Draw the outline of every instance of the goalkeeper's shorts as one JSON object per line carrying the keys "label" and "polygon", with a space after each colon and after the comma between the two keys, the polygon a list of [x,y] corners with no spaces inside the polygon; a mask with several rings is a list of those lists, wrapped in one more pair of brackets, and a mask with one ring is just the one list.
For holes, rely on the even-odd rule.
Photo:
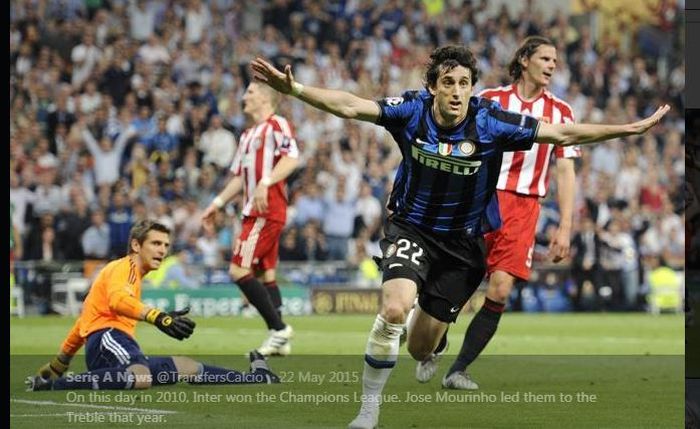
{"label": "goalkeeper's shorts", "polygon": [[126,367],[135,364],[149,365],[148,361],[137,342],[131,337],[125,333],[115,328],[107,328],[92,333],[88,336],[86,344],[86,365],[89,370],[93,370],[105,368]]}
{"label": "goalkeeper's shorts", "polygon": [[172,357],[146,357],[135,340],[124,332],[114,328],[108,328],[94,332],[88,336],[86,347],[86,363],[88,370],[94,370],[106,368],[126,368],[135,364],[139,364],[149,367],[152,385],[172,384],[179,381],[177,369]]}

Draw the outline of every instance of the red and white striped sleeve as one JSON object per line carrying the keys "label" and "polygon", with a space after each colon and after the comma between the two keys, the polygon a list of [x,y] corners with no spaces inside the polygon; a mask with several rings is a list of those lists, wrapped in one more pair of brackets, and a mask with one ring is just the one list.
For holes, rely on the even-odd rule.
{"label": "red and white striped sleeve", "polygon": [[299,158],[299,149],[294,135],[294,131],[291,123],[286,118],[276,115],[270,121],[272,126],[275,146],[275,157],[284,155],[293,158]]}

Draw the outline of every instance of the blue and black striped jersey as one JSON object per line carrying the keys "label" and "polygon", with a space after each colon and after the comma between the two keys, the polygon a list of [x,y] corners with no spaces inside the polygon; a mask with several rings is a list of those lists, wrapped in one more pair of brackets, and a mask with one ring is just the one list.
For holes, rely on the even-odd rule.
{"label": "blue and black striped jersey", "polygon": [[422,228],[441,233],[460,231],[479,233],[483,231],[482,222],[487,214],[490,225],[500,225],[495,193],[503,151],[529,150],[535,139],[539,122],[536,118],[503,110],[497,102],[479,97],[470,97],[467,117],[458,125],[447,130],[436,124],[432,112],[433,96],[425,90],[405,92],[402,97],[391,97],[379,100],[380,116],[376,122],[390,132],[402,151],[403,159],[398,169],[388,207],[397,217]]}

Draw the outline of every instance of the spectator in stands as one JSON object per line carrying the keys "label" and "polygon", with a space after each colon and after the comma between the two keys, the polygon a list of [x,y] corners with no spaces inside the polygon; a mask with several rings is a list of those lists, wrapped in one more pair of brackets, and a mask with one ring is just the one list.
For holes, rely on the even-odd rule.
{"label": "spectator in stands", "polygon": [[206,31],[208,30],[212,22],[212,17],[207,3],[196,1],[188,1],[187,4],[185,14],[185,42],[195,44],[204,40]]}
{"label": "spectator in stands", "polygon": [[148,41],[139,48],[138,52],[138,56],[140,60],[149,65],[167,65],[170,61],[170,55],[166,46],[165,47],[157,33],[153,33],[148,37]]}
{"label": "spectator in stands", "polygon": [[642,208],[645,208],[652,212],[657,213],[661,211],[663,206],[664,195],[668,192],[659,181],[659,174],[656,168],[652,167],[646,171],[640,193],[640,201]]}
{"label": "spectator in stands", "polygon": [[345,261],[348,251],[349,241],[352,236],[354,228],[356,213],[356,201],[346,197],[347,193],[344,179],[338,181],[334,197],[325,199],[325,206],[323,222],[323,231],[328,251],[328,258],[331,260],[336,260]]}
{"label": "spectator in stands", "polygon": [[110,257],[113,257],[126,254],[127,250],[129,231],[133,223],[131,204],[123,193],[117,192],[112,196],[112,203],[107,212],[107,220],[109,225],[110,235]]}
{"label": "spectator in stands", "polygon": [[49,112],[46,125],[47,127],[46,133],[50,141],[53,141],[55,136],[58,124],[63,124],[68,130],[75,123],[76,119],[75,115],[68,106],[69,95],[66,92],[62,87],[58,93],[54,104],[49,107]]}
{"label": "spectator in stands", "polygon": [[122,156],[129,139],[136,135],[136,129],[130,128],[121,133],[114,143],[108,135],[103,135],[99,142],[95,138],[84,122],[78,124],[81,130],[83,139],[94,160],[94,170],[96,181],[96,185],[113,185],[118,179]]}
{"label": "spectator in stands", "polygon": [[27,237],[23,253],[24,260],[35,262],[36,275],[31,284],[27,285],[32,300],[37,306],[40,314],[52,314],[51,301],[52,288],[51,277],[52,273],[56,272],[58,263],[65,258],[60,252],[54,227],[55,217],[50,213],[45,213],[30,231]]}
{"label": "spectator in stands", "polygon": [[572,273],[575,284],[575,293],[573,299],[573,306],[575,311],[585,310],[583,297],[588,285],[593,288],[594,300],[594,309],[600,308],[600,300],[599,289],[602,283],[602,278],[600,264],[600,253],[601,249],[600,239],[596,231],[595,222],[587,216],[580,220],[581,224],[579,231],[572,238],[571,248],[573,256],[572,265]]}
{"label": "spectator in stands", "polygon": [[132,192],[132,196],[137,195],[141,189],[146,185],[150,172],[150,168],[151,166],[147,154],[145,145],[140,143],[135,143],[131,150],[130,159],[124,167],[123,175],[127,177],[129,180]]}
{"label": "spectator in stands", "polygon": [[216,268],[220,267],[223,261],[221,257],[221,253],[215,230],[213,229],[205,229],[203,235],[197,238],[196,245],[198,252],[202,258],[202,263],[201,263],[205,270],[206,282],[207,284],[211,283],[211,277],[213,272]]}
{"label": "spectator in stands", "polygon": [[220,169],[224,169],[230,166],[234,156],[237,146],[236,138],[231,132],[223,128],[221,117],[215,114],[211,119],[210,126],[202,133],[198,148],[202,153],[202,162],[216,165]]}
{"label": "spectator in stands", "polygon": [[296,201],[296,212],[293,220],[293,224],[301,226],[311,221],[321,221],[324,217],[325,208],[323,200],[321,196],[321,191],[319,185],[314,182],[311,182],[305,187],[303,192]]}
{"label": "spectator in stands", "polygon": [[167,118],[161,114],[157,116],[157,129],[155,133],[150,136],[143,139],[143,141],[150,157],[156,155],[162,158],[171,159],[175,159],[179,146],[179,142],[178,138],[167,130]]}
{"label": "spectator in stands", "polygon": [[38,261],[51,262],[62,259],[56,238],[54,226],[55,218],[52,213],[44,213],[32,227],[28,234],[24,248],[24,259]]}
{"label": "spectator in stands", "polygon": [[53,215],[57,214],[63,204],[61,189],[55,183],[57,172],[56,168],[45,168],[38,171],[38,185],[34,191],[33,208],[33,212],[35,216],[40,216],[48,213]]}
{"label": "spectator in stands", "polygon": [[176,169],[175,174],[178,177],[182,177],[185,181],[186,188],[189,195],[193,195],[197,189],[197,185],[201,171],[197,163],[197,154],[195,148],[188,148],[185,152],[184,156],[182,160],[182,165]]}
{"label": "spectator in stands", "polygon": [[633,307],[636,302],[637,285],[632,282],[636,280],[632,276],[628,291],[624,282],[624,271],[633,271],[636,263],[636,251],[633,239],[629,232],[622,230],[621,220],[617,218],[612,218],[604,230],[600,232],[599,237],[601,245],[600,250],[600,264],[602,268],[604,283],[610,290],[609,302],[611,310],[620,310]]}
{"label": "spectator in stands", "polygon": [[292,226],[283,233],[280,244],[279,255],[280,261],[304,261],[305,256],[300,247],[298,227]]}
{"label": "spectator in stands", "polygon": [[10,201],[13,208],[12,213],[12,222],[16,227],[21,238],[25,232],[26,226],[26,217],[28,208],[32,203],[34,199],[34,193],[25,186],[22,186],[20,177],[14,169],[10,169]]}
{"label": "spectator in stands", "polygon": [[109,226],[105,221],[105,213],[99,208],[91,212],[91,224],[82,235],[81,240],[82,249],[85,257],[89,259],[108,259],[111,247],[110,238],[110,231]]}
{"label": "spectator in stands", "polygon": [[663,311],[679,311],[682,303],[681,282],[677,273],[667,265],[663,259],[657,255],[650,255],[645,258],[645,287],[648,291],[647,302],[649,309],[652,313],[657,314]]}
{"label": "spectator in stands", "polygon": [[97,89],[97,83],[93,80],[88,80],[85,84],[85,92],[79,96],[79,109],[82,114],[90,114],[98,110],[103,102],[102,100],[103,96]]}
{"label": "spectator in stands", "polygon": [[[23,253],[23,245],[21,235],[14,221],[14,206],[11,202],[10,207],[10,263],[9,267],[10,279],[10,296],[14,297],[13,290],[15,286],[16,279],[15,274],[15,259],[22,259]],[[22,305],[11,298],[10,305],[11,314],[15,307]]]}
{"label": "spectator in stands", "polygon": [[326,240],[324,236],[320,231],[319,223],[314,221],[310,221],[303,226],[301,230],[300,242],[301,242],[300,248],[303,256],[303,260],[310,261],[324,261],[328,259],[328,248]]}
{"label": "spectator in stands", "polygon": [[167,256],[156,271],[153,271],[144,277],[144,287],[167,289],[196,289],[200,287],[198,279],[190,272],[191,258],[189,253],[185,247],[174,250],[171,255]]}
{"label": "spectator in stands", "polygon": [[130,36],[137,41],[144,42],[154,33],[156,26],[156,19],[158,4],[154,2],[150,2],[145,0],[137,0],[128,2],[128,14],[130,26]]}
{"label": "spectator in stands", "polygon": [[638,160],[639,148],[634,145],[625,146],[622,163],[620,170],[616,175],[614,197],[618,200],[627,201],[639,199],[639,195],[643,176],[642,171],[639,167]]}
{"label": "spectator in stands", "polygon": [[86,199],[81,193],[74,193],[68,205],[63,206],[56,218],[56,240],[58,244],[59,251],[68,261],[81,261],[84,257],[83,249],[79,239],[91,224],[90,215]]}
{"label": "spectator in stands", "polygon": [[91,28],[83,34],[82,43],[74,47],[71,53],[72,67],[73,71],[72,76],[72,85],[77,88],[82,86],[90,76],[95,68],[101,60],[102,56],[102,50],[94,44],[94,35]]}
{"label": "spectator in stands", "polygon": [[370,237],[374,237],[378,234],[381,225],[382,205],[372,194],[372,190],[368,182],[363,181],[360,186],[359,197],[356,201],[355,207],[363,228],[367,228]]}

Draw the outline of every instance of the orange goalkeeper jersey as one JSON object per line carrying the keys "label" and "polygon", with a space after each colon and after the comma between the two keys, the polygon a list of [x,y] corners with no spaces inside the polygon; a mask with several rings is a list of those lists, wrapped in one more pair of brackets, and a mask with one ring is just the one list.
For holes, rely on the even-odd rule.
{"label": "orange goalkeeper jersey", "polygon": [[124,332],[134,338],[136,323],[141,319],[141,315],[144,305],[140,300],[141,294],[141,275],[131,256],[127,256],[111,262],[101,270],[93,284],[84,302],[81,314],[63,343],[61,351],[72,356],[83,344],[87,336],[93,332],[107,328],[114,328]]}

